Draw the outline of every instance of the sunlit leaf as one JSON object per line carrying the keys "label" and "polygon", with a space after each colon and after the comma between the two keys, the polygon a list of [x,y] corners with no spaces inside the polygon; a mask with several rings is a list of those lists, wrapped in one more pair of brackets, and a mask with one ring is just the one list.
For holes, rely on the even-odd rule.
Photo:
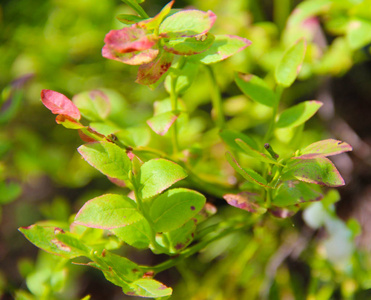
{"label": "sunlit leaf", "polygon": [[[176,82],[175,91],[178,95],[183,93],[191,86],[195,79],[198,73],[199,69],[199,65],[188,60],[185,64],[181,69],[177,69],[177,75]],[[166,90],[170,93],[171,87],[171,83],[174,78],[172,78],[171,73],[172,69],[171,68],[169,72],[170,74],[166,77],[165,82],[165,86]],[[171,67],[177,68],[177,64],[175,64]]]}
{"label": "sunlit leaf", "polygon": [[294,127],[298,126],[304,123],[312,117],[319,109],[323,104],[321,101],[306,101],[293,106],[287,109],[281,113],[277,122],[276,125],[277,128]]}
{"label": "sunlit leaf", "polygon": [[172,38],[183,37],[190,37],[203,34],[209,31],[213,25],[216,19],[216,15],[211,11],[205,12],[197,10],[182,10],[166,18],[161,24],[159,28],[159,34],[164,37]]}
{"label": "sunlit leaf", "polygon": [[106,58],[116,60],[131,65],[139,65],[146,64],[155,59],[158,54],[159,50],[152,47],[157,43],[157,37],[152,34],[148,34],[146,30],[139,28],[135,25],[118,30],[111,30],[106,36],[104,40],[105,44],[102,50],[102,56]]}
{"label": "sunlit leaf", "polygon": [[328,157],[326,156],[331,156],[350,151],[352,151],[352,147],[347,143],[339,140],[331,139],[326,139],[328,140],[324,140],[316,142],[312,144],[311,144],[300,151],[301,155],[297,157],[293,157],[293,158],[300,159],[311,159],[323,156]]}
{"label": "sunlit leaf", "polygon": [[106,194],[87,201],[75,217],[74,223],[88,227],[104,229],[111,229],[126,226],[142,219],[143,217],[137,210],[135,202],[131,199],[125,196],[117,194]]}
{"label": "sunlit leaf", "polygon": [[351,20],[348,25],[346,38],[351,49],[355,50],[367,45],[371,42],[371,21],[366,19],[358,18]]}
{"label": "sunlit leaf", "polygon": [[109,99],[107,95],[103,91],[97,90],[93,90],[88,92],[84,92],[76,95],[72,98],[73,103],[77,106],[82,115],[87,119],[91,121],[99,121],[107,118],[107,117],[110,112],[111,107]]}
{"label": "sunlit leaf", "polygon": [[269,107],[273,107],[276,102],[276,97],[274,93],[271,89],[266,83],[266,82],[257,76],[251,74],[235,73],[235,81],[237,85],[243,93],[251,99],[261,104],[265,105]]}
{"label": "sunlit leaf", "polygon": [[125,293],[128,295],[144,297],[161,297],[168,296],[172,294],[172,289],[157,281],[153,279],[146,278],[142,278],[137,280],[130,284],[130,287],[135,291],[133,292]]}
{"label": "sunlit leaf", "polygon": [[150,216],[157,232],[167,232],[178,228],[184,224],[199,212],[207,201],[203,195],[195,191],[182,188],[177,189],[172,189],[155,198],[150,209]]}
{"label": "sunlit leaf", "polygon": [[139,22],[138,25],[139,27],[147,29],[147,30],[156,29],[158,28],[160,24],[163,20],[170,12],[175,0],[173,0],[166,5],[163,8],[155,17]]}
{"label": "sunlit leaf", "polygon": [[187,174],[183,168],[177,164],[171,161],[163,159],[153,159],[143,164],[141,168],[141,175],[140,179],[141,189],[140,191],[142,198],[147,198],[151,197],[160,193],[175,183],[185,178]]}
{"label": "sunlit leaf", "polygon": [[267,209],[259,204],[257,202],[262,199],[260,199],[260,195],[255,193],[243,192],[244,193],[236,194],[227,194],[222,197],[227,201],[229,205],[248,211],[248,212],[261,214],[265,213]]}
{"label": "sunlit leaf", "polygon": [[146,220],[143,218],[138,221],[129,225],[123,227],[112,229],[111,230],[119,239],[130,245],[139,249],[143,249],[148,248],[150,243],[151,237],[152,232],[150,226]]}
{"label": "sunlit leaf", "polygon": [[45,89],[41,91],[41,99],[43,103],[53,114],[57,114],[66,115],[74,119],[79,120],[80,120],[81,117],[79,109],[72,103],[72,101],[62,94],[51,90],[45,90]]}
{"label": "sunlit leaf", "polygon": [[74,119],[67,115],[57,115],[56,119],[56,123],[63,125],[65,128],[72,129],[80,129],[85,128],[85,126],[75,119]]}
{"label": "sunlit leaf", "polygon": [[116,18],[122,23],[126,25],[132,25],[139,22],[144,20],[144,19],[140,17],[135,15],[125,14],[119,14]]}
{"label": "sunlit leaf", "polygon": [[313,159],[294,160],[287,168],[284,173],[293,176],[299,180],[306,182],[329,186],[333,187],[340,186],[345,184],[343,179],[336,168],[330,160],[324,157],[320,157]]}
{"label": "sunlit leaf", "polygon": [[173,61],[174,55],[168,52],[164,51],[155,59],[151,62],[147,64],[142,64],[139,68],[136,81],[137,83],[145,85],[151,85],[155,83],[160,79],[163,74],[165,74],[170,67]]}
{"label": "sunlit leaf", "polygon": [[174,114],[174,113],[170,111],[171,112],[166,112],[155,116],[148,120],[147,119],[147,124],[150,126],[153,131],[160,135],[165,135],[176,120],[178,118],[179,114]]}
{"label": "sunlit leaf", "polygon": [[215,39],[211,47],[202,53],[191,56],[190,59],[195,61],[199,61],[205,64],[210,64],[218,62],[223,60],[241,51],[251,44],[251,41],[247,40],[247,39],[232,35],[215,35]]}
{"label": "sunlit leaf", "polygon": [[293,83],[297,77],[299,73],[304,59],[306,48],[306,43],[304,39],[300,39],[291,47],[285,52],[280,62],[277,66],[275,70],[275,78],[277,83],[285,87],[289,87]]}
{"label": "sunlit leaf", "polygon": [[170,52],[177,55],[194,55],[203,52],[209,48],[213,43],[215,39],[214,35],[207,33],[205,34],[199,35],[192,37],[183,37],[171,39],[167,42],[165,42],[164,47],[165,51]]}

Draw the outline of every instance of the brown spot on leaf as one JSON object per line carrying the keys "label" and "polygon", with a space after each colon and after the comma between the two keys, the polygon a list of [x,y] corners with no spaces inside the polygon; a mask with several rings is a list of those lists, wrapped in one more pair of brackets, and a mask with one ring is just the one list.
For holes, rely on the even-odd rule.
{"label": "brown spot on leaf", "polygon": [[58,249],[59,249],[63,251],[70,252],[71,252],[71,248],[60,241],[56,239],[54,239],[50,241],[58,247]]}
{"label": "brown spot on leaf", "polygon": [[57,227],[54,229],[54,234],[64,233],[66,232],[62,229]]}
{"label": "brown spot on leaf", "polygon": [[153,278],[154,274],[154,271],[148,271],[144,273],[142,277],[143,278]]}
{"label": "brown spot on leaf", "polygon": [[195,210],[195,207],[193,206],[190,207],[191,210]]}

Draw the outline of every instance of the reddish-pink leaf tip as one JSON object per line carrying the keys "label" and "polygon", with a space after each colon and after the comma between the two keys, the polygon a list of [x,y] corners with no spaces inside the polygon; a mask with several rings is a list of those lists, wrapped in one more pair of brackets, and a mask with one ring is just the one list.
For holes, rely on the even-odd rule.
{"label": "reddish-pink leaf tip", "polygon": [[78,109],[72,102],[72,101],[62,94],[51,90],[45,90],[45,89],[41,91],[41,99],[44,105],[54,114],[66,115],[78,121],[81,117],[80,111]]}

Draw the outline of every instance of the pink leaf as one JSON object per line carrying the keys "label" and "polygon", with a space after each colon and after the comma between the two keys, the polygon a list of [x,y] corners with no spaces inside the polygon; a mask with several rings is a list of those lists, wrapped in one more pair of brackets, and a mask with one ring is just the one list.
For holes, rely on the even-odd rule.
{"label": "pink leaf", "polygon": [[152,62],[148,64],[142,65],[139,68],[136,82],[140,84],[146,85],[150,85],[156,83],[161,77],[170,67],[172,63],[173,58],[173,54],[167,52],[163,52],[157,59]]}
{"label": "pink leaf", "polygon": [[259,194],[254,193],[244,192],[245,193],[233,194],[227,194],[222,197],[227,201],[227,203],[230,205],[247,211],[253,213],[257,213],[261,214],[266,212],[266,208],[263,207],[256,203],[259,199],[260,198]]}
{"label": "pink leaf", "polygon": [[72,101],[62,94],[51,90],[45,90],[45,89],[41,91],[41,99],[43,103],[53,114],[57,114],[66,115],[78,121],[81,117],[80,113],[78,109],[72,102]]}
{"label": "pink leaf", "polygon": [[111,30],[106,36],[104,41],[105,45],[102,50],[102,56],[106,58],[116,60],[131,65],[139,65],[151,62],[158,54],[158,49],[151,49],[157,44],[157,36],[150,34],[145,30],[140,28],[139,29],[135,23],[133,26],[124,28],[120,30]]}
{"label": "pink leaf", "polygon": [[352,151],[352,147],[347,143],[339,140],[331,139],[326,139],[328,140],[324,140],[316,142],[308,146],[301,151],[302,155],[292,158],[301,159],[311,159],[319,157],[324,157],[331,156],[339,154],[350,151]]}

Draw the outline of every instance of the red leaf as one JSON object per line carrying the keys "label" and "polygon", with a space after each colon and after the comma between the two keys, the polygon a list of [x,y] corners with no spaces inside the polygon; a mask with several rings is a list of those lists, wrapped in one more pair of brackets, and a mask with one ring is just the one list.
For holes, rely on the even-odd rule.
{"label": "red leaf", "polygon": [[159,49],[153,49],[151,48],[157,44],[157,36],[150,34],[145,30],[140,28],[139,29],[135,23],[133,26],[124,28],[120,30],[111,30],[106,36],[104,41],[105,45],[102,50],[102,56],[106,58],[116,60],[131,65],[139,65],[151,62],[158,55]]}
{"label": "red leaf", "polygon": [[78,121],[81,117],[80,113],[78,109],[72,102],[72,101],[62,94],[51,90],[45,90],[45,89],[41,91],[41,99],[44,105],[54,114],[59,114],[68,116]]}
{"label": "red leaf", "polygon": [[139,68],[136,82],[140,84],[146,85],[150,85],[156,83],[161,77],[170,67],[172,63],[173,58],[173,54],[167,52],[163,52],[157,59],[152,62],[148,64],[142,65]]}
{"label": "red leaf", "polygon": [[242,192],[244,193],[234,194],[227,194],[222,197],[227,201],[227,203],[230,205],[247,211],[253,213],[257,213],[261,214],[265,212],[267,209],[263,207],[256,203],[259,198],[260,198],[259,194],[246,192]]}
{"label": "red leaf", "polygon": [[352,151],[352,147],[348,144],[345,142],[339,140],[331,139],[326,139],[328,140],[324,140],[316,142],[308,146],[301,151],[302,155],[292,158],[299,159],[311,159],[319,157],[324,157],[331,156],[339,154],[350,151]]}

